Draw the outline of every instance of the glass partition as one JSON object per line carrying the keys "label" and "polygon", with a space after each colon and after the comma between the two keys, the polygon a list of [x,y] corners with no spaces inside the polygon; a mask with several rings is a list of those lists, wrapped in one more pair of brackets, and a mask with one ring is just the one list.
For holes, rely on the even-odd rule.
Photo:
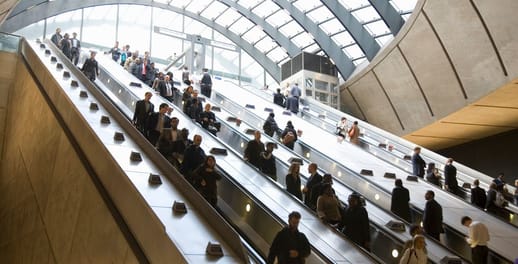
{"label": "glass partition", "polygon": [[4,33],[0,33],[0,51],[8,52],[13,53],[17,53],[19,49],[19,47],[20,37],[18,36]]}

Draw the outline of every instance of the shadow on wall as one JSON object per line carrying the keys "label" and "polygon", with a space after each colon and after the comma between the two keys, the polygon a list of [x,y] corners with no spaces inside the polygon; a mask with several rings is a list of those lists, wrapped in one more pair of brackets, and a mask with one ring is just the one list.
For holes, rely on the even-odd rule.
{"label": "shadow on wall", "polygon": [[513,185],[515,180],[518,179],[518,168],[516,165],[516,158],[518,146],[518,129],[517,129],[475,141],[449,148],[439,150],[438,153],[444,156],[453,158],[458,162],[491,176],[496,177],[498,173],[503,172],[506,183]]}

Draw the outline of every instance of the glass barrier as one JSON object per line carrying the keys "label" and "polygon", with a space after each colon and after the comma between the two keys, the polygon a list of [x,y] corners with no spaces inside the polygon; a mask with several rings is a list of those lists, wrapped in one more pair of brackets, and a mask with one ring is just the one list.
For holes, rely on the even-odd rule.
{"label": "glass barrier", "polygon": [[3,51],[13,53],[17,53],[19,50],[19,45],[21,37],[16,35],[14,35],[7,33],[0,32],[0,51]]}

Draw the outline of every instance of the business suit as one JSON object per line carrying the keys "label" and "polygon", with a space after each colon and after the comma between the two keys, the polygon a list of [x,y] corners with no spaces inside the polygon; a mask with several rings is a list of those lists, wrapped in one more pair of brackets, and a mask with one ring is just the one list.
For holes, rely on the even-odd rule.
{"label": "business suit", "polygon": [[344,223],[343,233],[350,239],[357,244],[363,247],[368,248],[368,244],[370,241],[370,230],[368,214],[367,210],[363,206],[357,205],[355,206],[349,206],[346,210],[343,217],[343,225]]}
{"label": "business suit", "polygon": [[151,113],[153,113],[154,109],[154,105],[150,102],[145,103],[147,102],[144,100],[140,100],[136,102],[136,103],[134,115],[132,119],[138,130],[139,129],[145,136],[146,134],[146,123],[147,119]]}
{"label": "business suit", "polygon": [[[158,87],[158,88],[160,95],[169,101],[172,102],[174,98],[175,89],[172,81],[169,81],[163,80],[159,82]],[[167,87],[169,84],[169,90],[168,87]]]}
{"label": "business suit", "polygon": [[184,176],[192,185],[193,183],[193,177],[192,172],[200,166],[202,165],[206,157],[206,155],[203,149],[199,146],[193,144],[191,145],[185,149],[184,154],[183,162],[181,166],[181,171]]}
{"label": "business suit", "polygon": [[446,164],[444,168],[444,175],[445,179],[444,181],[448,191],[455,194],[458,194],[458,182],[456,177],[457,171],[456,167],[450,164]]}
{"label": "business suit", "polygon": [[210,73],[205,72],[200,82],[201,91],[201,95],[202,94],[208,98],[212,97],[211,96],[212,84],[212,80],[209,74]]}
{"label": "business suit", "polygon": [[[155,146],[160,136],[162,131],[156,128],[159,128],[159,122],[158,124],[161,114],[158,112],[154,112],[148,117],[147,122],[146,128],[147,132],[147,137],[153,146]],[[170,128],[170,119],[167,115],[163,114],[162,115],[162,129],[166,128]]]}
{"label": "business suit", "polygon": [[440,239],[440,235],[443,231],[442,223],[443,221],[442,208],[438,202],[433,199],[431,199],[426,202],[423,218],[423,227],[426,233],[427,234],[439,241]]}
{"label": "business suit", "polygon": [[425,171],[424,169],[426,165],[426,163],[421,157],[419,154],[415,153],[412,157],[413,173],[413,175],[415,175],[421,178],[423,178],[425,173]]}
{"label": "business suit", "polygon": [[315,186],[322,181],[322,176],[317,173],[314,173],[316,174],[310,176],[307,181],[306,184],[307,191],[304,196],[304,203],[309,207],[312,209],[315,209],[316,207],[316,203],[312,203],[312,199],[311,201],[313,187]]}
{"label": "business suit", "polygon": [[254,139],[249,141],[245,149],[244,153],[244,157],[253,165],[258,168],[260,168],[260,161],[261,163],[260,153],[265,151],[265,145],[261,142]]}
{"label": "business suit", "polygon": [[486,201],[487,199],[485,190],[481,188],[478,186],[477,186],[471,189],[471,203],[483,209],[484,208],[485,208]]}
{"label": "business suit", "polygon": [[98,65],[97,61],[93,58],[88,58],[84,63],[81,70],[90,81],[95,81],[96,77],[97,76],[99,72]]}
{"label": "business suit", "polygon": [[409,196],[409,192],[407,188],[400,186],[402,187],[395,187],[392,192],[391,205],[391,211],[402,218],[408,222],[411,222],[411,218],[409,204],[410,199]]}

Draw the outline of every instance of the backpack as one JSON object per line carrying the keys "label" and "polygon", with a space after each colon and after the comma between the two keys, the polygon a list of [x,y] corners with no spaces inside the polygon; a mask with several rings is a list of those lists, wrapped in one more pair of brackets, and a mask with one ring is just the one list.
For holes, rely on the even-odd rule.
{"label": "backpack", "polygon": [[127,57],[126,51],[125,53],[124,51],[121,55],[121,62],[125,62]]}
{"label": "backpack", "polygon": [[266,132],[264,133],[268,133],[272,132],[272,127],[270,122],[266,121],[265,122],[263,125],[263,130]]}

